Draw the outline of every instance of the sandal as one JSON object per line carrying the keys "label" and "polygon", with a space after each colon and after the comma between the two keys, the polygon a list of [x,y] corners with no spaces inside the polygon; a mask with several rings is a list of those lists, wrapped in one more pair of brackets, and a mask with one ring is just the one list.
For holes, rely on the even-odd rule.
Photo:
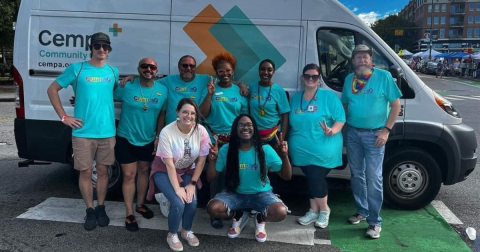
{"label": "sandal", "polygon": [[154,214],[153,213],[146,205],[142,204],[141,206],[137,206],[136,208],[136,212],[141,214],[144,218],[149,219],[153,218]]}
{"label": "sandal", "polygon": [[138,231],[139,228],[134,215],[130,215],[126,217],[125,222],[125,226],[128,231]]}

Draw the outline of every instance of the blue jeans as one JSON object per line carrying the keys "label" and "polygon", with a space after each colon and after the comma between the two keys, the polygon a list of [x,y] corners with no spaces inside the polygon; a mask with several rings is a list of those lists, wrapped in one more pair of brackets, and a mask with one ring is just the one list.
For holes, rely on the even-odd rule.
{"label": "blue jeans", "polygon": [[[168,229],[170,233],[177,233],[180,225],[180,221],[182,221],[182,228],[185,230],[191,230],[197,207],[197,200],[198,199],[194,198],[191,203],[182,203],[181,199],[177,196],[173,187],[166,172],[156,172],[153,177],[155,184],[169,200],[171,205],[168,217]],[[192,176],[188,174],[183,174],[182,176],[183,182],[181,183],[181,187],[184,187],[190,183]]]}
{"label": "blue jeans", "polygon": [[267,216],[268,208],[272,204],[280,202],[283,203],[281,199],[271,191],[260,192],[253,194],[229,193],[225,191],[222,191],[215,196],[213,200],[218,200],[222,202],[226,205],[227,209],[227,213],[229,216],[230,211],[239,210],[243,210],[247,209],[254,210],[261,213],[266,217]]}
{"label": "blue jeans", "polygon": [[382,167],[385,150],[385,145],[379,148],[375,147],[376,134],[382,131],[380,130],[373,131],[361,130],[347,125],[345,141],[347,152],[347,157],[351,172],[351,185],[358,213],[365,217],[368,224],[373,225],[381,226],[382,219],[379,214],[382,206],[383,198],[383,186]]}

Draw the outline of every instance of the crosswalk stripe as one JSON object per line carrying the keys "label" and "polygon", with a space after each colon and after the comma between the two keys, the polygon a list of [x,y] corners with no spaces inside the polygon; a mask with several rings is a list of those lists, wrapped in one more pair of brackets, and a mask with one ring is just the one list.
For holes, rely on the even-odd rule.
{"label": "crosswalk stripe", "polygon": [[464,99],[449,97],[451,96],[445,96],[445,98],[447,98],[449,100],[464,100]]}
{"label": "crosswalk stripe", "polygon": [[480,98],[473,97],[469,96],[465,96],[453,95],[449,95],[449,97],[458,98],[468,99],[473,100],[480,100]]}
{"label": "crosswalk stripe", "polygon": [[[85,209],[84,201],[80,199],[55,198],[53,197],[48,199],[36,206],[31,208],[26,212],[16,218],[25,219],[41,220],[76,223],[84,223]],[[296,244],[309,245],[314,245],[314,235],[315,229],[314,225],[304,226],[297,224],[297,216],[288,215],[285,220],[275,223],[267,223],[266,228],[268,235],[268,241]],[[196,213],[193,226],[194,233],[227,237],[226,234],[230,225],[230,221],[221,229],[215,229],[210,226],[210,218],[206,210],[198,208]],[[162,230],[168,230],[168,221],[160,212],[159,206],[157,205],[148,205],[150,209],[154,212],[155,217],[148,220],[140,216],[135,217],[140,228]],[[106,201],[105,204],[107,213],[110,219],[110,226],[124,227],[125,215],[125,207],[123,202],[118,202]],[[254,220],[250,220],[238,238],[255,239],[255,227]],[[327,240],[321,240],[322,244],[327,244]]]}

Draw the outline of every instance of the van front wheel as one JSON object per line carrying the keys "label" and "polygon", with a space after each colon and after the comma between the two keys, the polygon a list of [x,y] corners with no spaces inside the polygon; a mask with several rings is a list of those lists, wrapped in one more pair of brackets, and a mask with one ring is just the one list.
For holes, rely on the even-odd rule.
{"label": "van front wheel", "polygon": [[383,172],[384,198],[385,204],[393,208],[400,209],[413,210],[421,208],[429,204],[435,198],[439,191],[442,181],[441,171],[439,166],[435,159],[428,153],[421,149],[409,147],[392,150],[391,155],[385,157]]}

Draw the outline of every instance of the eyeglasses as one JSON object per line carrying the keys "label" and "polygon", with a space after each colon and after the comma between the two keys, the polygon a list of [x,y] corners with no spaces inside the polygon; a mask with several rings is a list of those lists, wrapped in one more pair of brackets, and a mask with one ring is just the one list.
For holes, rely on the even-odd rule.
{"label": "eyeglasses", "polygon": [[143,69],[147,69],[149,68],[154,71],[157,70],[157,66],[156,66],[152,64],[151,64],[144,63],[140,65],[140,68]]}
{"label": "eyeglasses", "polygon": [[307,74],[303,74],[303,78],[306,80],[308,80],[313,79],[311,80],[315,81],[319,80],[320,76],[321,75],[313,75]]}
{"label": "eyeglasses", "polygon": [[103,48],[104,51],[108,51],[106,50],[110,51],[111,50],[111,46],[107,44],[93,44],[93,48],[96,50],[100,50],[100,48]]}
{"label": "eyeglasses", "polygon": [[230,74],[232,73],[232,69],[228,69],[224,70],[225,69],[219,69],[221,70],[217,70],[217,74],[220,75],[226,74]]}
{"label": "eyeglasses", "polygon": [[249,123],[245,124],[239,123],[238,126],[239,129],[252,128],[253,128],[253,124]]}
{"label": "eyeglasses", "polygon": [[189,68],[193,69],[197,66],[196,65],[190,64],[181,64],[182,67],[186,69],[186,68],[191,67]]}

